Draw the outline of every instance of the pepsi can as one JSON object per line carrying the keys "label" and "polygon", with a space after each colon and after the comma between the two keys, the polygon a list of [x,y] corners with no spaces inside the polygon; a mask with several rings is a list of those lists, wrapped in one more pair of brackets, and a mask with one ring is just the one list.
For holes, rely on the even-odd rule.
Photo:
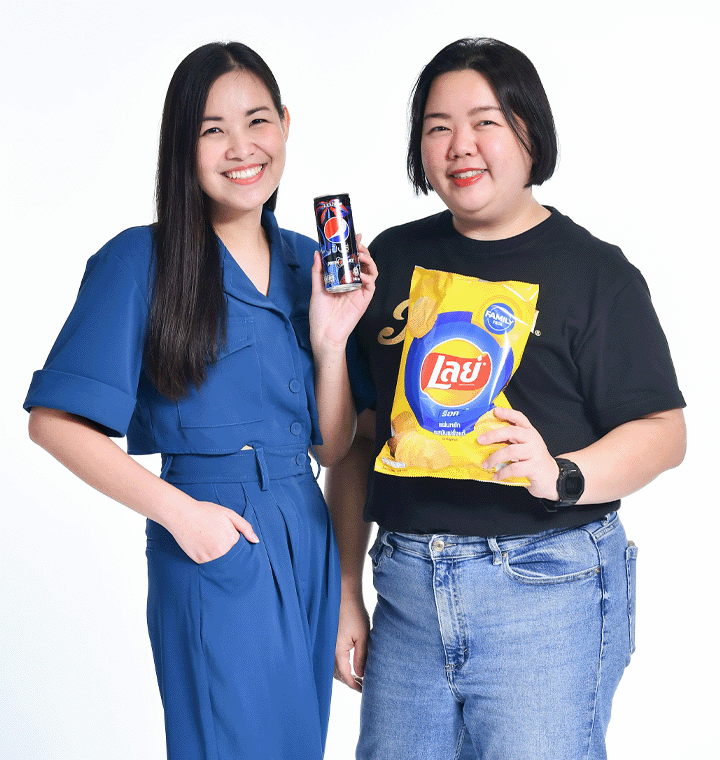
{"label": "pepsi can", "polygon": [[338,293],[357,289],[362,286],[359,261],[349,195],[345,194],[327,195],[314,198],[314,205],[319,244],[323,265],[325,289],[329,292]]}

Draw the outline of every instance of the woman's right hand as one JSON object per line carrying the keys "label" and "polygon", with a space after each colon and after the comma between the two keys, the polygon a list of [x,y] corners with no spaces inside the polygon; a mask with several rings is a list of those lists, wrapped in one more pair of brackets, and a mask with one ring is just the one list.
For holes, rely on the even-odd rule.
{"label": "woman's right hand", "polygon": [[172,526],[166,526],[188,557],[198,564],[209,562],[226,554],[243,537],[251,543],[259,543],[258,538],[249,522],[232,510],[211,502],[195,501],[193,505],[183,510]]}

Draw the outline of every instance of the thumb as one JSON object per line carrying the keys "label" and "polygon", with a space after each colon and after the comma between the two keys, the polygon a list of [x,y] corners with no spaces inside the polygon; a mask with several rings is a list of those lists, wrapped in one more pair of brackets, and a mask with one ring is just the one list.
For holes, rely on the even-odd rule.
{"label": "thumb", "polygon": [[229,510],[229,518],[238,532],[242,534],[246,539],[252,543],[258,543],[259,539],[255,533],[250,523],[232,510]]}
{"label": "thumb", "polygon": [[367,657],[367,636],[359,636],[354,644],[353,664],[356,675],[362,678],[364,674],[364,669]]}
{"label": "thumb", "polygon": [[321,257],[318,251],[315,251],[313,264],[311,272],[312,286],[312,293],[322,293],[324,286],[324,279],[322,269]]}

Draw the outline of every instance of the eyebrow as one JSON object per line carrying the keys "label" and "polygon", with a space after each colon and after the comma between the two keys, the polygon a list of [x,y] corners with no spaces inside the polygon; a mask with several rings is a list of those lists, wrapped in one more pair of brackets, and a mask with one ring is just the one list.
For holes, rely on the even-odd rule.
{"label": "eyebrow", "polygon": [[[468,113],[469,116],[473,116],[479,113],[489,111],[501,111],[501,107],[488,105],[486,106],[479,106],[470,110]],[[424,120],[435,118],[442,119],[449,119],[451,118],[449,114],[437,112],[439,113],[429,113],[424,116]]]}
{"label": "eyebrow", "polygon": [[[259,106],[249,110],[245,112],[245,116],[248,117],[258,112],[263,111],[270,111],[270,108],[267,106]],[[217,122],[224,121],[223,117],[219,116],[204,116],[201,121],[204,122],[208,121]]]}

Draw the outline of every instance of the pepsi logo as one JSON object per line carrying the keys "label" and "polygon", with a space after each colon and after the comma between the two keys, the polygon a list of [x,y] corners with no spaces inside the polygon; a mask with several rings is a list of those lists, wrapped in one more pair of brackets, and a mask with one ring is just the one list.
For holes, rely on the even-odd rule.
{"label": "pepsi logo", "polygon": [[331,216],[325,223],[323,227],[323,232],[325,237],[329,242],[336,243],[341,243],[347,240],[349,235],[349,225],[341,216]]}

